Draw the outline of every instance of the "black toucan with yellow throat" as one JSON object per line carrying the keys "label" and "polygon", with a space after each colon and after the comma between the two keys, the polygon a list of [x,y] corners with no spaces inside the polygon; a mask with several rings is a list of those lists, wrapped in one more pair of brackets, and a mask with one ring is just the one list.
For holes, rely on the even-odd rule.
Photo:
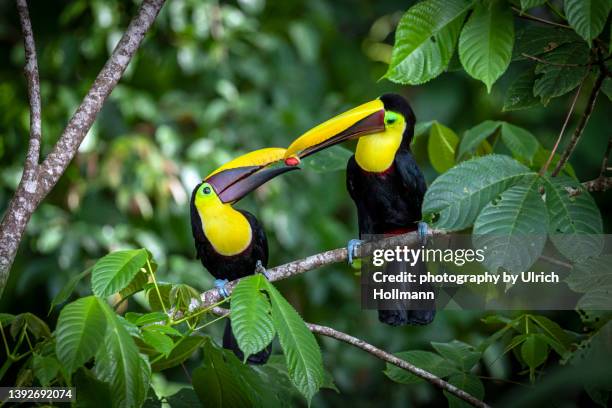
{"label": "black toucan with yellow throat", "polygon": [[[313,128],[295,140],[287,149],[284,161],[289,165],[297,165],[302,158],[326,148],[350,139],[358,138],[355,154],[348,161],[346,177],[348,191],[357,208],[360,236],[375,234],[397,234],[418,230],[424,236],[426,232],[426,225],[418,223],[422,219],[421,208],[426,189],[425,179],[410,150],[416,118],[409,104],[402,96],[395,94],[386,94],[373,101],[366,103],[339,115]],[[396,307],[391,310],[379,310],[379,319],[383,322],[395,326],[409,324],[421,325],[431,323],[436,311],[430,303],[415,310],[408,310],[404,307]],[[360,241],[350,240],[348,251],[351,263],[355,245]],[[423,273],[425,265],[418,263],[414,266],[417,273]]]}
{"label": "black toucan with yellow throat", "polygon": [[[255,189],[273,178],[296,168],[284,164],[283,160],[285,152],[284,148],[265,148],[248,153],[229,162],[214,171],[193,189],[191,200],[191,224],[197,255],[203,265],[216,279],[215,284],[223,296],[228,296],[224,286],[229,280],[233,280],[253,274],[257,271],[265,272],[268,261],[268,245],[265,231],[255,216],[247,211],[234,209],[233,204]],[[223,347],[232,350],[242,361],[243,355],[231,330],[231,323],[228,319],[223,339]],[[248,362],[252,364],[265,364],[271,352],[271,346],[249,357]]]}

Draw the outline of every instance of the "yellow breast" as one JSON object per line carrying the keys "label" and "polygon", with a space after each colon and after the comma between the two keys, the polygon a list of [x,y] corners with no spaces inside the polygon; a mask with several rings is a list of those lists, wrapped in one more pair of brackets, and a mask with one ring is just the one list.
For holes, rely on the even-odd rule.
{"label": "yellow breast", "polygon": [[355,154],[355,158],[359,167],[366,171],[377,173],[383,172],[389,168],[393,162],[402,140],[403,132],[401,127],[396,129],[388,129],[383,132],[361,137],[358,142]]}
{"label": "yellow breast", "polygon": [[252,238],[252,231],[251,226],[246,217],[241,213],[232,208],[231,205],[221,203],[217,198],[203,203],[196,202],[196,206],[200,215],[202,222],[202,227],[205,235],[217,253],[224,256],[229,256],[236,255],[244,251],[251,244]]}

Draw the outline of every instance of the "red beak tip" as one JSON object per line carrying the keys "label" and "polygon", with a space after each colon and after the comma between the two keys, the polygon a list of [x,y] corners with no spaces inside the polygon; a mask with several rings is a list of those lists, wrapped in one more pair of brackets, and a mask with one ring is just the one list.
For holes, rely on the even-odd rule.
{"label": "red beak tip", "polygon": [[285,160],[285,164],[288,166],[296,166],[300,164],[300,162],[299,158],[295,157],[290,157],[286,159]]}

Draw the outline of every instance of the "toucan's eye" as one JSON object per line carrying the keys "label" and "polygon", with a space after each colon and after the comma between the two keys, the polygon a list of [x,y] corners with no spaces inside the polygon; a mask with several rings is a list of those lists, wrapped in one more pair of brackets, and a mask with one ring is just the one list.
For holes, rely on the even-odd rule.
{"label": "toucan's eye", "polygon": [[385,117],[385,124],[389,125],[394,124],[397,120],[397,114],[393,112],[386,112]]}
{"label": "toucan's eye", "polygon": [[211,188],[207,186],[208,187],[204,187],[203,190],[202,190],[205,195],[207,195],[211,193]]}

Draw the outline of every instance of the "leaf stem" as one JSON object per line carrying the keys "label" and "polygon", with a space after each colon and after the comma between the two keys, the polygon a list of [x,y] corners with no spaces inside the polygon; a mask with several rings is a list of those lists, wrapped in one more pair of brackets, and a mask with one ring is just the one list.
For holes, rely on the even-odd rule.
{"label": "leaf stem", "polygon": [[150,263],[148,257],[148,253],[146,261],[147,265],[147,269],[153,281],[154,286],[164,313],[164,314],[168,314],[158,285]]}
{"label": "leaf stem", "polygon": [[230,313],[226,313],[228,314],[224,314],[216,318],[211,321],[204,324],[200,326],[195,328],[194,331],[198,331],[201,330],[206,327],[215,323],[220,320],[225,319],[223,318],[229,317]]}
{"label": "leaf stem", "polygon": [[7,359],[10,355],[11,356],[10,350],[8,344],[2,325],[0,325],[0,333],[2,337],[3,342],[5,349],[6,355],[7,353]]}
{"label": "leaf stem", "polygon": [[202,314],[208,312],[214,308],[219,306],[224,303],[232,297],[230,296],[231,297],[224,298],[218,302],[209,306],[205,308],[201,309],[194,313],[183,317],[178,320],[170,322],[173,325],[179,324],[185,321],[189,320]]}
{"label": "leaf stem", "polygon": [[567,29],[571,29],[572,28],[568,25],[554,22],[538,17],[534,16],[524,12],[516,7],[512,7],[512,10],[516,12],[521,18],[537,22]]}

